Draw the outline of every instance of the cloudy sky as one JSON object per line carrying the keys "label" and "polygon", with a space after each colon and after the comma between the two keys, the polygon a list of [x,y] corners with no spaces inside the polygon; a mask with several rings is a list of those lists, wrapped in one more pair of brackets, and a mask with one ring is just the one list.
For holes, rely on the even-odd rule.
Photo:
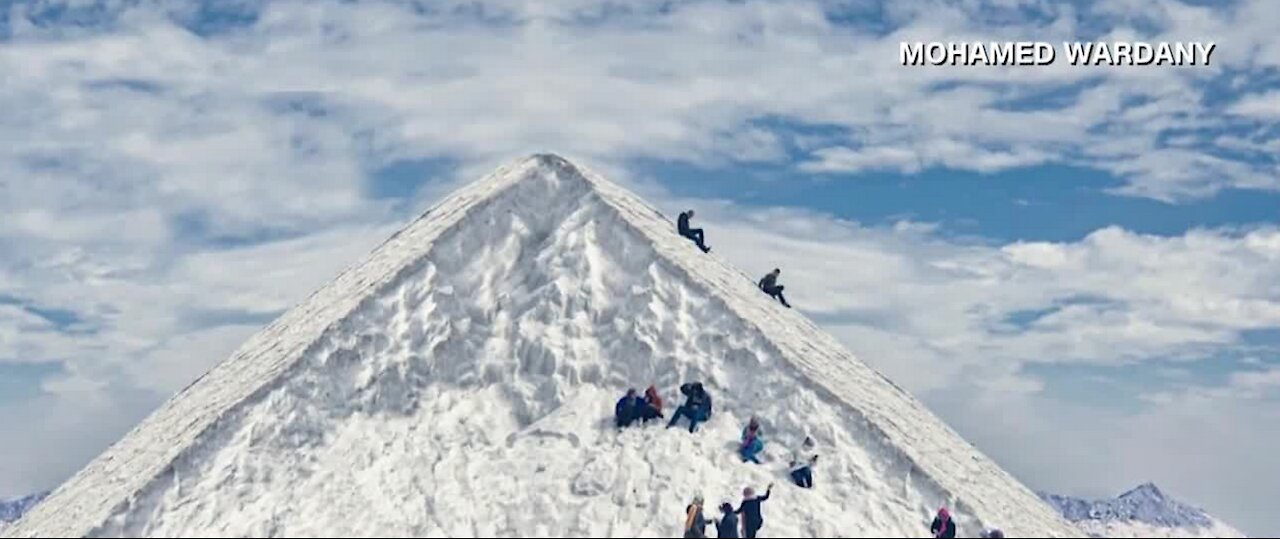
{"label": "cloudy sky", "polygon": [[[751,274],[781,265],[791,300],[866,360],[920,396],[955,428],[1034,489],[1107,497],[1148,480],[1254,534],[1280,534],[1273,506],[1280,492],[1280,297],[1280,23],[1269,0],[1218,2],[1159,0],[1056,3],[1036,0],[784,1],[526,1],[0,0],[0,497],[52,488],[123,434],[155,406],[454,187],[522,154],[549,150],[589,164],[671,212],[694,205],[714,247]],[[1210,40],[1217,44],[1210,67],[901,67],[900,40]]]}

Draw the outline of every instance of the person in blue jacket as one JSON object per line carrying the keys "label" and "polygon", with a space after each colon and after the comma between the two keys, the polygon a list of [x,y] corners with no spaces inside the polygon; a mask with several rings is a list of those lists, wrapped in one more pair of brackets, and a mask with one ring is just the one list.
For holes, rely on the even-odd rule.
{"label": "person in blue jacket", "polygon": [[690,209],[679,214],[678,221],[678,233],[682,236],[691,240],[705,253],[710,251],[710,248],[705,245],[705,235],[703,229],[690,227],[690,220],[694,215],[694,210]]}
{"label": "person in blue jacket", "polygon": [[743,431],[739,451],[741,457],[744,462],[751,462],[757,464],[761,464],[757,456],[763,449],[763,441],[761,437],[760,426],[758,420],[753,416]]}
{"label": "person in blue jacket", "polygon": [[642,418],[643,411],[646,406],[644,399],[638,396],[636,389],[630,387],[624,397],[618,401],[615,407],[615,423],[618,428],[624,428],[629,426],[638,421]]}
{"label": "person in blue jacket", "polygon": [[767,501],[771,492],[772,484],[770,484],[766,492],[763,496],[755,496],[753,488],[747,487],[744,491],[744,498],[740,506],[735,512],[742,515],[743,529],[745,538],[754,539],[762,527],[764,522],[762,514],[761,505],[764,501]]}
{"label": "person in blue jacket", "polygon": [[712,413],[712,400],[700,382],[685,383],[680,388],[681,393],[685,395],[686,401],[676,410],[666,428],[672,428],[683,417],[687,417],[690,423],[689,432],[695,432],[698,423],[707,421]]}

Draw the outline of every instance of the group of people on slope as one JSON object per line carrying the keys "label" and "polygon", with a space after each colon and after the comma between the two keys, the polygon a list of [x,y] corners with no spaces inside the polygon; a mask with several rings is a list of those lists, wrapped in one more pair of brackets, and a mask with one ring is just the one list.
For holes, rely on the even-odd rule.
{"label": "group of people on slope", "polygon": [[[652,419],[663,418],[663,401],[655,386],[650,385],[641,398],[633,387],[615,405],[615,425],[619,428],[626,428],[638,422],[645,423]],[[699,424],[709,420],[712,413],[712,398],[700,381],[684,383],[680,389],[686,400],[676,411],[668,423],[667,428],[675,427],[682,418],[688,418],[690,433],[695,432]],[[790,475],[795,484],[803,488],[813,488],[812,467],[816,464],[818,457],[813,439],[807,435],[800,448],[794,451],[789,466]],[[754,415],[742,431],[738,452],[743,461],[761,465],[759,456],[765,448],[760,422]]]}
{"label": "group of people on slope", "polygon": [[[793,452],[789,465],[789,470],[792,481],[801,488],[813,488],[812,468],[816,465],[818,458],[814,441],[811,436],[806,436],[800,447]],[[756,464],[761,464],[758,456],[765,449],[760,425],[756,417],[752,417],[744,428],[739,446],[739,455],[744,462],[750,462]]]}
{"label": "group of people on slope", "polygon": [[[761,503],[769,499],[772,483],[763,496],[756,496],[751,488],[745,489],[742,503],[736,510],[727,502],[721,505],[721,518],[714,520],[718,537],[743,537],[754,538],[763,525]],[[662,416],[662,400],[655,387],[650,385],[643,398],[636,396],[636,389],[629,389],[616,406],[615,413],[617,427],[624,428],[638,421],[644,422]],[[667,426],[674,427],[682,417],[689,420],[691,433],[696,431],[697,425],[708,420],[712,412],[712,400],[702,383],[697,381],[684,383],[680,389],[686,400],[676,411]],[[798,487],[813,488],[812,467],[816,464],[818,457],[812,437],[806,436],[800,448],[794,453],[789,466],[791,477]],[[758,456],[764,449],[761,424],[753,415],[743,430],[739,453],[743,461],[760,464]],[[687,507],[684,528],[684,537],[706,537],[705,529],[709,521],[703,516],[703,499],[699,496]],[[741,527],[739,530],[739,515],[741,515]]]}
{"label": "group of people on slope", "polygon": [[798,486],[802,488],[813,488],[813,476],[812,469],[816,464],[819,457],[815,445],[814,440],[807,435],[800,448],[793,455],[790,464],[790,474],[793,481]]}
{"label": "group of people on slope", "polygon": [[628,427],[638,422],[646,423],[651,420],[665,417],[662,411],[663,403],[655,387],[651,384],[646,390],[643,397],[638,396],[635,388],[629,388],[625,396],[619,400],[615,407],[615,423],[618,428]]}
{"label": "group of people on slope", "polygon": [[[705,231],[700,228],[692,228],[690,221],[696,213],[692,208],[679,214],[677,221],[677,230],[680,235],[694,242],[697,247],[707,254],[711,249],[705,244]],[[791,307],[783,295],[784,286],[776,282],[782,270],[775,268],[757,283],[759,289],[778,301],[787,308]]]}
{"label": "group of people on slope", "polygon": [[[615,406],[615,425],[619,428],[625,428],[637,423],[646,423],[652,419],[665,418],[663,411],[663,401],[655,386],[651,385],[647,388],[643,397],[639,396],[634,388],[630,388]],[[677,409],[666,427],[673,427],[683,418],[688,418],[690,432],[696,431],[697,425],[708,420],[712,412],[712,399],[699,381],[682,384],[680,391],[687,399]]]}
{"label": "group of people on slope", "polygon": [[[760,512],[760,503],[768,499],[772,484],[762,497],[755,497],[751,488],[745,490],[743,503],[735,511],[728,502],[721,505],[722,517],[715,522],[719,537],[739,537],[737,515],[743,514],[742,531],[745,537],[755,537],[763,522]],[[699,382],[681,385],[681,391],[686,397],[685,403],[679,407],[668,424],[669,429],[683,417],[690,419],[690,433],[696,430],[698,423],[707,421],[711,414],[711,398]],[[813,439],[807,435],[800,448],[793,453],[789,467],[791,478],[796,485],[805,488],[813,488],[812,469],[818,459]],[[743,462],[760,464],[759,455],[763,452],[764,444],[759,421],[753,416],[744,428],[738,451]],[[690,209],[678,214],[677,227],[678,234],[690,240],[706,254],[712,249],[706,245],[705,230],[692,227],[691,222],[696,212]],[[703,499],[699,496],[687,507],[684,537],[705,537],[706,520],[702,513]],[[756,283],[759,289],[786,307],[791,307],[783,294],[785,287],[777,282],[782,270],[775,268]],[[934,538],[955,538],[956,526],[945,507],[940,509],[931,524],[930,530]],[[661,400],[651,385],[644,399],[636,402],[659,403],[644,409],[643,421],[661,416]],[[984,538],[1002,539],[1004,535],[998,528],[982,532]],[[619,404],[619,410],[623,410],[623,401],[633,397],[634,389]]]}
{"label": "group of people on slope", "polygon": [[[718,537],[739,537],[739,515],[741,515],[741,537],[754,538],[763,525],[761,503],[769,499],[772,483],[763,496],[755,496],[753,489],[745,488],[742,502],[736,510],[727,501],[720,506],[721,516],[714,521]],[[662,399],[654,385],[647,388],[643,397],[637,395],[637,391],[631,387],[615,407],[615,422],[620,429],[636,423],[664,417]],[[675,426],[681,418],[689,418],[691,433],[696,431],[697,425],[708,420],[712,411],[712,398],[700,381],[684,383],[679,389],[686,399],[667,424],[668,428]],[[819,458],[815,442],[811,436],[806,436],[799,448],[792,453],[789,465],[790,476],[794,484],[802,488],[813,488],[813,469]],[[738,451],[743,462],[761,464],[759,457],[764,448],[763,431],[759,419],[753,416],[743,429]],[[710,521],[703,516],[703,499],[698,495],[686,509],[683,537],[706,537],[705,529]],[[956,538],[956,524],[944,506],[939,509],[930,526],[931,537],[941,539]],[[1003,539],[1003,533],[998,529],[983,531],[983,538]]]}
{"label": "group of people on slope", "polygon": [[[743,499],[738,508],[734,509],[730,503],[726,501],[720,505],[721,516],[714,521],[718,538],[755,538],[763,525],[762,503],[768,500],[773,486],[771,483],[763,496],[757,496],[751,487],[744,488]],[[691,504],[686,507],[683,538],[707,538],[706,529],[708,522],[703,513],[703,496],[695,496]]]}
{"label": "group of people on slope", "polygon": [[[713,522],[717,529],[717,538],[756,538],[764,523],[761,504],[770,498],[772,483],[763,496],[756,496],[753,489],[749,487],[744,489],[743,500],[736,510],[727,501],[720,505],[721,517]],[[706,538],[706,527],[709,521],[704,517],[703,510],[704,502],[702,496],[695,496],[693,500],[686,508],[683,538]],[[931,536],[938,539],[955,539],[957,526],[944,506],[938,512],[930,526]],[[1004,539],[1004,533],[999,529],[985,529],[979,536],[984,539]],[[742,515],[740,529],[738,515]]]}

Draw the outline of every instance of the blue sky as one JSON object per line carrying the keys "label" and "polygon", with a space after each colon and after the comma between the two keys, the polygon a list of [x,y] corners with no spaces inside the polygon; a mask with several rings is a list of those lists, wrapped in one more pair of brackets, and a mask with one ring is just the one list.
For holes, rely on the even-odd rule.
{"label": "blue sky", "polygon": [[[1280,472],[1266,456],[1279,442],[1280,398],[1280,76],[1280,27],[1265,0],[1204,3],[1170,0],[1058,3],[1030,0],[653,2],[537,1],[37,1],[0,2],[0,179],[0,436],[12,442],[12,458],[0,459],[0,497],[51,487],[257,330],[457,186],[523,154],[550,150],[590,164],[672,213],[695,206],[714,246],[750,274],[782,265],[794,302],[859,355],[916,394],[963,434],[1034,488],[1101,497],[1149,480],[1255,534],[1280,532],[1268,506],[1278,487],[1247,478]],[[1075,40],[1079,39],[1215,40],[1214,65],[1206,68],[906,68],[896,64],[899,40]]]}

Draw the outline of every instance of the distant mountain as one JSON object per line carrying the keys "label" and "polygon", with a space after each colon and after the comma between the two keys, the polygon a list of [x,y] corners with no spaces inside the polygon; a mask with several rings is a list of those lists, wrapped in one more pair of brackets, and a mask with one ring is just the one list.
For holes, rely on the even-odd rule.
{"label": "distant mountain", "polygon": [[1152,537],[1222,537],[1227,538],[1246,537],[1243,533],[1213,517],[1201,509],[1180,502],[1168,496],[1152,483],[1145,483],[1112,499],[1091,500],[1045,493],[1039,493],[1042,498],[1061,513],[1066,519],[1075,523],[1092,537],[1125,538]]}
{"label": "distant mountain", "polygon": [[15,521],[19,518],[27,511],[46,497],[49,493],[45,492],[7,500],[0,500],[0,530],[8,524]]}

